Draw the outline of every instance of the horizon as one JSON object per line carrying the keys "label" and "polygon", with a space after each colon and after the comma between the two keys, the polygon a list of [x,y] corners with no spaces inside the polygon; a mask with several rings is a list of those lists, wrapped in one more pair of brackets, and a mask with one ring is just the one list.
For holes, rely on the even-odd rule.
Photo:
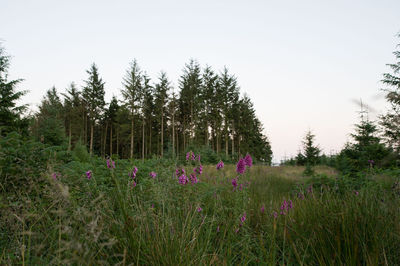
{"label": "horizon", "polygon": [[[339,151],[349,138],[358,119],[359,106],[353,102],[361,100],[373,108],[370,114],[372,121],[388,107],[381,90],[384,86],[380,82],[383,73],[391,71],[386,65],[395,62],[393,54],[400,39],[396,37],[400,29],[400,18],[395,10],[400,10],[400,1],[367,2],[359,1],[349,3],[342,1],[327,4],[309,0],[303,5],[292,0],[289,10],[286,5],[255,1],[250,6],[236,2],[230,3],[230,12],[224,12],[225,5],[221,2],[190,3],[175,1],[168,3],[154,1],[143,3],[116,2],[121,6],[97,2],[94,8],[89,2],[70,4],[44,1],[29,3],[6,1],[5,6],[8,11],[0,20],[4,27],[0,31],[0,38],[7,54],[12,55],[9,79],[23,78],[24,82],[17,88],[30,91],[21,101],[34,110],[48,89],[55,86],[60,93],[73,81],[80,87],[87,76],[86,71],[94,61],[98,67],[100,75],[105,82],[106,98],[108,103],[113,94],[121,99],[122,78],[131,61],[136,58],[142,70],[146,71],[154,83],[161,69],[165,71],[178,92],[178,79],[185,64],[191,58],[197,59],[201,66],[210,65],[217,73],[225,66],[237,77],[241,93],[249,95],[272,147],[274,163],[296,154],[306,131],[310,129],[316,137],[316,142],[325,154]],[[133,36],[126,32],[136,24],[144,27],[134,27]],[[86,16],[93,7],[95,12],[92,16]],[[93,29],[91,22],[100,26]]]}

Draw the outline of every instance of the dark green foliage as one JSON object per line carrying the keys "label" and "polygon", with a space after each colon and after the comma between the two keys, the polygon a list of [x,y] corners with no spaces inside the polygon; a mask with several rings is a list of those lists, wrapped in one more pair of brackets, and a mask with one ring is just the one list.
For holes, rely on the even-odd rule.
{"label": "dark green foliage", "polygon": [[22,118],[22,114],[23,114],[27,107],[26,105],[17,106],[16,101],[20,99],[24,94],[25,96],[26,91],[16,91],[16,86],[23,80],[20,79],[9,81],[7,79],[9,65],[10,61],[10,57],[5,54],[5,49],[0,45],[0,136],[4,136],[8,133],[12,131],[16,131],[25,135],[27,135],[28,124],[28,120],[26,118]]}
{"label": "dark green foliage", "polygon": [[388,167],[395,161],[391,160],[386,160],[391,156],[392,152],[382,144],[377,136],[377,129],[373,122],[361,117],[361,123],[356,125],[355,134],[350,135],[354,138],[354,143],[347,143],[343,150],[339,154],[337,157],[337,167],[342,173],[349,174],[354,174],[364,169],[375,167],[381,168],[382,167]]}
{"label": "dark green foliage", "polygon": [[39,111],[36,115],[36,123],[33,128],[33,132],[37,140],[43,143],[48,144],[52,146],[58,146],[64,144],[66,141],[64,121],[64,116],[63,107],[55,87],[47,91],[46,95],[42,101],[41,105],[39,107]]}
{"label": "dark green foliage", "polygon": [[[395,149],[398,156],[400,153],[400,50],[393,52],[397,61],[392,64],[388,64],[392,71],[392,73],[384,73],[382,82],[389,87],[383,91],[387,92],[386,93],[386,99],[390,104],[391,109],[385,115],[381,115],[380,124],[382,126],[385,139],[390,146]],[[397,36],[400,37],[400,34]],[[397,46],[400,47],[400,44]]]}
{"label": "dark green foliage", "polygon": [[47,161],[55,157],[56,148],[52,148],[33,140],[27,140],[22,136],[14,131],[3,137],[0,136],[0,176],[1,190],[6,192],[15,191],[23,191],[31,193],[40,193],[40,191],[31,191],[31,189],[35,188],[37,189],[38,182],[40,183],[42,179],[41,176],[43,172],[47,169]]}

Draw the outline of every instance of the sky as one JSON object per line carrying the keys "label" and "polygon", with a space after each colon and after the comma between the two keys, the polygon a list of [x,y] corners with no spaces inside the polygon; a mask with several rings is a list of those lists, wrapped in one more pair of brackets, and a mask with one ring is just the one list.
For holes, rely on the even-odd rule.
{"label": "sky", "polygon": [[393,54],[400,39],[396,35],[400,33],[400,0],[349,0],[235,1],[204,0],[200,1],[98,1],[44,1],[0,0],[1,11],[0,22],[0,39],[8,54],[12,56],[9,79],[24,78],[18,89],[30,91],[20,102],[30,104],[32,111],[36,109],[47,90],[54,86],[62,93],[72,81],[81,87],[87,76],[86,70],[95,62],[105,83],[106,100],[110,100],[113,95],[120,96],[122,78],[131,61],[136,58],[141,68],[155,81],[161,70],[166,71],[177,91],[178,80],[184,66],[191,58],[198,60],[202,66],[209,65],[219,72],[225,66],[237,77],[242,93],[249,95],[272,146],[274,161],[296,155],[307,130],[311,130],[316,137],[316,142],[325,154],[340,151],[359,119],[357,111],[361,108],[354,102],[361,100],[371,107],[370,118],[374,119],[388,108],[380,82],[383,73],[391,71],[386,65],[395,61]]}

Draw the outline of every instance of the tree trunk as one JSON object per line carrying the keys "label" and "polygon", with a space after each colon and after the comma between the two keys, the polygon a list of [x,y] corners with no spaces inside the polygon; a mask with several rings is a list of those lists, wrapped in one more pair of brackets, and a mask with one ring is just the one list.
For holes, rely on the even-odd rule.
{"label": "tree trunk", "polygon": [[174,118],[174,114],[173,112],[172,119],[172,151],[173,157],[175,160],[175,127]]}
{"label": "tree trunk", "polygon": [[235,138],[234,133],[234,125],[232,122],[232,159],[234,155],[234,136]]}
{"label": "tree trunk", "polygon": [[106,122],[106,124],[104,136],[103,151],[103,155],[105,156],[106,147],[107,133],[108,126],[108,122]]}
{"label": "tree trunk", "polygon": [[68,148],[68,152],[72,151],[71,150],[72,134],[71,124],[71,120],[69,120],[69,135]]}
{"label": "tree trunk", "polygon": [[163,140],[163,112],[162,110],[161,119],[161,148],[160,146],[161,152],[161,159],[163,156],[163,149],[164,145]]}
{"label": "tree trunk", "polygon": [[117,126],[116,132],[117,136],[116,136],[117,154],[119,158],[119,127]]}
{"label": "tree trunk", "polygon": [[92,121],[91,126],[90,141],[90,155],[92,155],[93,151],[93,142],[94,128],[94,124]]}
{"label": "tree trunk", "polygon": [[131,128],[131,132],[130,147],[130,157],[132,160],[133,156],[133,152],[134,138],[134,122],[133,115],[132,113]]}
{"label": "tree trunk", "polygon": [[208,122],[206,119],[206,125],[205,136],[206,140],[205,138],[205,143],[208,148],[209,145],[209,139],[208,132],[209,134],[208,129]]}
{"label": "tree trunk", "polygon": [[112,147],[113,149],[112,145],[113,147],[112,143],[113,145],[112,140],[112,136],[113,138],[112,131],[112,122],[110,125],[110,143],[109,141],[110,149],[110,158],[112,155],[112,151],[113,153]]}
{"label": "tree trunk", "polygon": [[228,154],[229,146],[228,148],[229,142],[228,138],[229,136],[228,131],[226,131],[225,136],[225,152],[227,157],[228,155]]}
{"label": "tree trunk", "polygon": [[145,150],[145,124],[143,120],[142,125],[142,162],[144,162]]}

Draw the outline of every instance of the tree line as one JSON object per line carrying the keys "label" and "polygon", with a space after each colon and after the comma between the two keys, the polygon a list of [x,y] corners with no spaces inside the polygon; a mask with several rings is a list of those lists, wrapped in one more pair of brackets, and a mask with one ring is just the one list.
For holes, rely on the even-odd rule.
{"label": "tree line", "polygon": [[[196,147],[205,147],[226,158],[236,159],[250,152],[256,160],[271,163],[272,153],[269,140],[263,133],[263,127],[256,115],[252,101],[246,94],[241,96],[237,78],[225,67],[219,74],[209,66],[202,68],[198,62],[192,59],[186,64],[180,77],[176,94],[166,73],[161,71],[156,81],[152,81],[135,60],[131,62],[122,80],[121,99],[114,96],[108,104],[105,99],[106,84],[102,78],[98,67],[94,62],[87,71],[87,78],[81,87],[72,82],[65,91],[60,93],[55,87],[47,90],[39,106],[39,110],[32,116],[23,120],[28,123],[28,132],[40,142],[51,145],[66,145],[69,152],[77,145],[85,145],[89,153],[105,157],[117,156],[121,158],[126,158],[177,157]],[[9,113],[22,114],[22,108],[12,110],[15,101],[26,92],[17,92],[16,86],[21,80],[9,81],[8,88],[2,87],[2,100],[7,98],[6,94],[14,95],[1,113]],[[2,48],[1,53],[2,75],[0,81],[5,85],[9,59]],[[1,126],[3,135],[12,130],[12,121],[22,121],[22,115],[19,119],[9,117]]]}

